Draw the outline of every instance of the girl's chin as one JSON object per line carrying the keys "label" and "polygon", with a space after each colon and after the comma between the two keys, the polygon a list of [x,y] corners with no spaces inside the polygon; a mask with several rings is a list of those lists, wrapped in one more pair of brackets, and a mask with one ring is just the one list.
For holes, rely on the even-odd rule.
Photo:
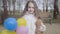
{"label": "girl's chin", "polygon": [[30,12],[27,13],[33,14],[34,13],[30,11]]}
{"label": "girl's chin", "polygon": [[30,14],[33,14],[33,12],[30,12]]}

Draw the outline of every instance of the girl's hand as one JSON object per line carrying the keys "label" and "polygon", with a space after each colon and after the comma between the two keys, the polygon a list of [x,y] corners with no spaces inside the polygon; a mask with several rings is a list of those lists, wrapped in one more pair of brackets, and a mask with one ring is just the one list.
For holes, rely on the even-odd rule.
{"label": "girl's hand", "polygon": [[41,25],[40,27],[40,31],[43,32],[46,30],[46,26],[45,25]]}

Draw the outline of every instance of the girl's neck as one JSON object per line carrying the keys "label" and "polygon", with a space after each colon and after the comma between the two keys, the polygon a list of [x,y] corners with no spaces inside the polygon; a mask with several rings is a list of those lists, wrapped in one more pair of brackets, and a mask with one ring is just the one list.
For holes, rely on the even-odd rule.
{"label": "girl's neck", "polygon": [[30,14],[34,15],[34,13],[25,12],[27,13],[25,14]]}

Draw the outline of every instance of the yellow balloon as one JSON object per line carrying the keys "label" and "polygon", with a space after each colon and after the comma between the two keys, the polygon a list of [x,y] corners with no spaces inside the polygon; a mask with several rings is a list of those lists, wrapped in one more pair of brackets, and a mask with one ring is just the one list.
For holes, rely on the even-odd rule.
{"label": "yellow balloon", "polygon": [[3,30],[1,33],[2,34],[16,34],[16,32],[14,31]]}
{"label": "yellow balloon", "polygon": [[20,18],[16,21],[18,22],[18,26],[26,26],[26,20],[24,18]]}

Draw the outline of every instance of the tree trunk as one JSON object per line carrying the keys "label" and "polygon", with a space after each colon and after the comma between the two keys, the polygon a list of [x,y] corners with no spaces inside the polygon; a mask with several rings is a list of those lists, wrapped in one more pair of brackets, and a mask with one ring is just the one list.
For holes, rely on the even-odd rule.
{"label": "tree trunk", "polygon": [[15,4],[14,2],[13,9],[13,15],[15,12]]}
{"label": "tree trunk", "polygon": [[59,14],[58,7],[58,0],[54,0],[54,9],[53,18],[56,19],[57,19],[58,16],[57,15]]}
{"label": "tree trunk", "polygon": [[12,0],[13,2],[12,1],[13,5],[13,16],[15,12],[15,1],[17,0]]}
{"label": "tree trunk", "polygon": [[44,6],[44,0],[43,1],[43,13],[45,11]]}
{"label": "tree trunk", "polygon": [[8,16],[7,5],[7,0],[3,0],[3,7],[4,11],[2,15],[2,19],[4,20],[1,21],[5,22],[4,21]]}
{"label": "tree trunk", "polygon": [[46,12],[48,12],[48,0],[46,0]]}
{"label": "tree trunk", "polygon": [[8,5],[9,3],[9,15],[11,15],[11,13],[10,9],[11,5],[9,1]]}

